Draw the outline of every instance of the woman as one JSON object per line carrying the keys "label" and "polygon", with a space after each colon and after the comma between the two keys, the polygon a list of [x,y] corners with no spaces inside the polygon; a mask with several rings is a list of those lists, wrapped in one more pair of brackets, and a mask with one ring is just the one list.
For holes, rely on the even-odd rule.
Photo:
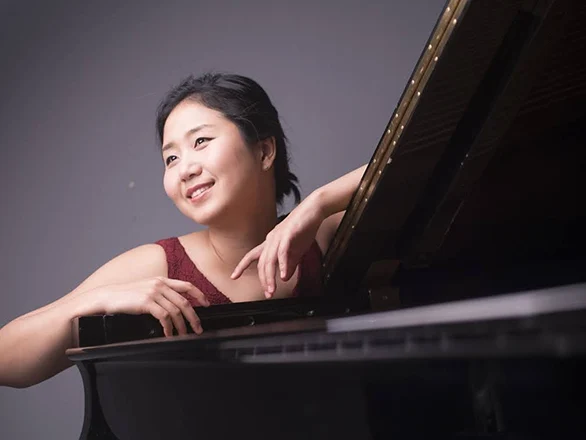
{"label": "woman", "polygon": [[292,194],[298,203],[300,197],[296,178],[289,170],[286,140],[275,109],[263,89],[253,80],[238,75],[210,74],[197,78],[189,77],[169,93],[158,108],[157,127],[164,167],[164,187],[167,194],[183,214],[198,223],[207,226],[205,230],[140,246],[117,256],[96,271],[71,292],[53,303],[13,320],[0,330],[0,386],[27,387],[49,378],[71,365],[64,352],[72,345],[71,321],[77,316],[115,313],[150,314],[159,320],[166,336],[171,336],[175,327],[179,334],[186,334],[185,318],[197,334],[203,331],[193,307],[319,293],[319,272],[322,256],[326,251],[365,168],[360,168],[313,192],[282,221],[278,222],[277,207],[286,195]]}

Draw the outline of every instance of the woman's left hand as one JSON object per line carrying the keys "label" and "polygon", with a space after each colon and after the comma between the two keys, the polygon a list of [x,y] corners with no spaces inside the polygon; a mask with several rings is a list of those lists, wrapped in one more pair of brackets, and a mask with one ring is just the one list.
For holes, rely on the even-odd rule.
{"label": "woman's left hand", "polygon": [[310,247],[316,236],[317,232],[325,217],[316,197],[309,196],[302,202],[280,223],[268,234],[265,241],[246,254],[237,266],[231,276],[232,279],[237,279],[251,263],[257,260],[258,275],[266,297],[271,299],[276,289],[276,272],[278,267],[280,278],[284,281],[289,280],[293,275],[302,257]]}

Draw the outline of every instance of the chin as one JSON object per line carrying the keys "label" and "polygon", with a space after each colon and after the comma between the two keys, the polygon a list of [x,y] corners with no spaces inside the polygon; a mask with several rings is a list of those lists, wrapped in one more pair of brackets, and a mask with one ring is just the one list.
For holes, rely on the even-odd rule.
{"label": "chin", "polygon": [[181,209],[181,211],[184,215],[192,220],[198,224],[205,226],[209,226],[215,224],[219,222],[226,218],[226,213],[224,209],[220,206],[213,204],[209,204],[209,205],[198,207],[187,206],[186,209]]}

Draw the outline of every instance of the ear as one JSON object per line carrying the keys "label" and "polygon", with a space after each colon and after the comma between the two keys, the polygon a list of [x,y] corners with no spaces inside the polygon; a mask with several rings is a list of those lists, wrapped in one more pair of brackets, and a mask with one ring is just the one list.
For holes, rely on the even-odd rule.
{"label": "ear", "polygon": [[259,149],[261,164],[263,170],[269,170],[272,166],[275,160],[276,156],[276,143],[275,138],[271,136],[259,142]]}

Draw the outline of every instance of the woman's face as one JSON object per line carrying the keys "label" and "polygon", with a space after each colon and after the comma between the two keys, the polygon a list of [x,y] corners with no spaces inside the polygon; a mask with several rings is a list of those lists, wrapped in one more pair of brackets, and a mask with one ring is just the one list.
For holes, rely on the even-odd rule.
{"label": "woman's face", "polygon": [[163,132],[162,156],[165,165],[164,182],[165,191],[182,213],[200,224],[207,225],[237,216],[250,205],[258,191],[262,169],[261,156],[256,149],[246,145],[237,126],[220,113],[194,101],[186,100],[173,109],[166,121]]}

